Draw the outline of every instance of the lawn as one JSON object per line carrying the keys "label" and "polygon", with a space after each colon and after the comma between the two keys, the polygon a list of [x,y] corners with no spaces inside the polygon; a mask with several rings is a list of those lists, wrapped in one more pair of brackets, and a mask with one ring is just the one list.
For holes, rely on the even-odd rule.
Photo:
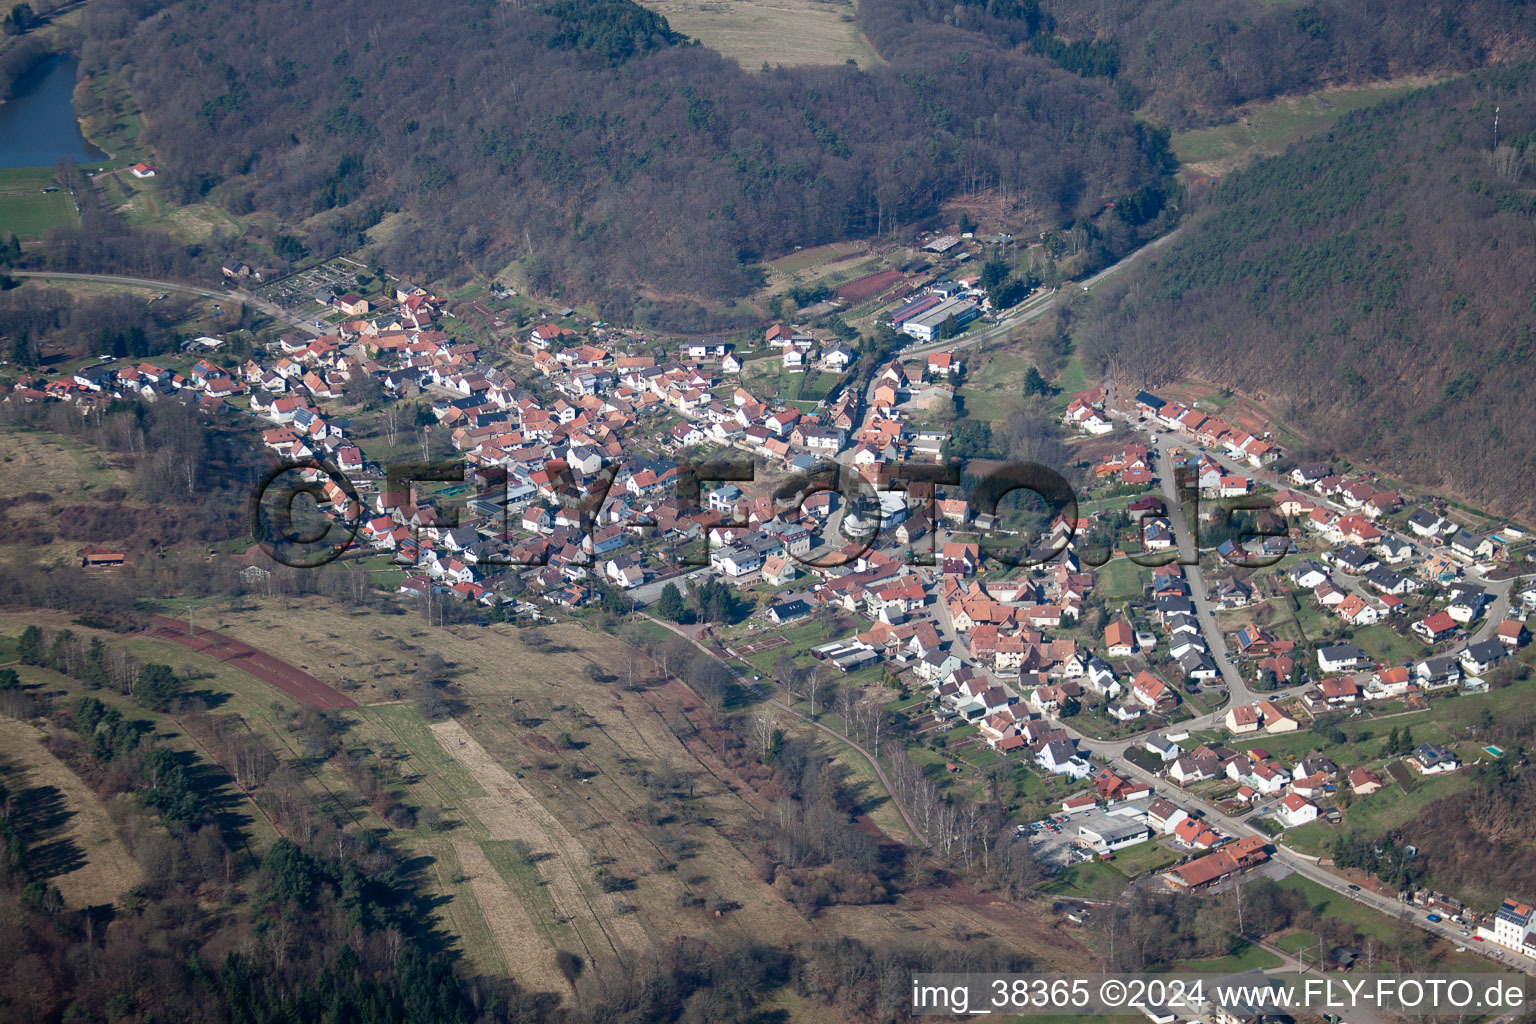
{"label": "lawn", "polygon": [[822,746],[837,764],[847,770],[849,783],[860,796],[861,810],[874,825],[891,837],[904,843],[913,843],[915,838],[867,759],[845,744],[821,735],[826,741]]}
{"label": "lawn", "polygon": [[1059,895],[1103,898],[1107,892],[1110,896],[1122,889],[1126,880],[1125,875],[1110,864],[1097,859],[1074,865],[1064,870],[1043,887],[1044,892]]}
{"label": "lawn", "polygon": [[112,161],[105,166],[126,167],[146,156],[140,144],[143,122],[141,111],[124,83],[116,75],[109,72],[93,72],[82,77],[89,99],[79,109],[84,134],[99,148],[112,155]]}
{"label": "lawn", "polygon": [[764,367],[761,375],[751,375],[744,383],[746,388],[756,394],[801,406],[804,411],[811,411],[837,383],[839,375],[815,370],[793,371],[777,365]]}
{"label": "lawn", "polygon": [[1423,644],[1412,638],[1403,636],[1386,624],[1378,624],[1355,631],[1353,642],[1382,664],[1399,665],[1410,663],[1423,656],[1425,649]]}
{"label": "lawn", "polygon": [[960,388],[956,395],[963,400],[964,412],[967,418],[992,422],[999,422],[1005,419],[1010,411],[1018,402],[1017,396],[997,390],[969,388]]}
{"label": "lawn", "polygon": [[1306,640],[1314,642],[1338,625],[1340,621],[1317,606],[1309,597],[1291,598],[1295,622]]}
{"label": "lawn", "polygon": [[[1347,924],[1362,935],[1370,937],[1389,948],[1406,927],[1412,935],[1413,926],[1398,918],[1378,912],[1323,887],[1301,875],[1293,874],[1278,883],[1281,887],[1298,892],[1319,917]],[[1485,971],[1489,969],[1489,962],[1475,954],[1457,954],[1449,951],[1455,940],[1442,943],[1440,956],[1431,969],[1446,971]],[[1389,970],[1390,960],[1383,957],[1378,966],[1379,970]],[[1417,913],[1406,908],[1400,918],[1410,919]],[[1284,939],[1277,945],[1290,950]]]}
{"label": "lawn", "polygon": [[13,234],[23,241],[41,239],[48,229],[57,226],[72,226],[79,222],[72,197],[66,192],[43,193],[39,190],[34,192],[21,192],[7,191],[0,194],[0,234]]}
{"label": "lawn", "polygon": [[1392,729],[1412,729],[1414,743],[1430,742],[1443,743],[1449,739],[1448,734],[1433,720],[1434,708],[1425,711],[1379,719],[1345,719],[1339,725],[1350,739],[1344,744],[1335,744],[1308,730],[1282,735],[1259,735],[1233,743],[1234,749],[1246,750],[1259,746],[1273,756],[1294,759],[1316,750],[1341,765],[1352,766],[1386,757],[1384,748]]}
{"label": "lawn", "polygon": [[1317,937],[1311,932],[1302,930],[1291,932],[1281,937],[1272,944],[1288,953],[1295,954],[1301,950],[1313,948],[1317,942]]}
{"label": "lawn", "polygon": [[1058,414],[1063,413],[1070,402],[1070,396],[1083,391],[1089,387],[1087,372],[1080,359],[1074,355],[1067,360],[1052,385],[1057,393],[1052,402],[1052,411]]}
{"label": "lawn", "polygon": [[1112,864],[1128,877],[1135,878],[1141,875],[1157,871],[1174,863],[1181,856],[1155,841],[1148,841],[1115,853]]}
{"label": "lawn", "polygon": [[1217,974],[1226,974],[1255,969],[1268,970],[1280,967],[1283,963],[1279,957],[1257,945],[1241,940],[1234,953],[1221,957],[1190,960],[1178,965],[1175,970]]}
{"label": "lawn", "polygon": [[1391,918],[1330,890],[1298,874],[1293,874],[1278,882],[1280,887],[1299,892],[1318,916],[1348,924],[1360,933],[1374,938],[1381,942],[1391,942],[1396,925]]}
{"label": "lawn", "polygon": [[1096,571],[1097,583],[1105,600],[1111,602],[1132,600],[1142,595],[1151,577],[1151,569],[1139,565],[1127,558],[1113,558]]}
{"label": "lawn", "polygon": [[1372,836],[1379,836],[1399,827],[1415,817],[1424,806],[1437,799],[1464,791],[1472,784],[1467,772],[1464,768],[1459,772],[1430,777],[1414,776],[1420,783],[1419,788],[1411,794],[1405,794],[1397,784],[1388,784],[1379,792],[1368,797],[1354,800],[1344,813],[1346,826]]}
{"label": "lawn", "polygon": [[1284,835],[1283,840],[1284,845],[1298,852],[1311,856],[1323,856],[1328,852],[1339,830],[1327,821],[1319,819],[1302,827],[1288,830]]}

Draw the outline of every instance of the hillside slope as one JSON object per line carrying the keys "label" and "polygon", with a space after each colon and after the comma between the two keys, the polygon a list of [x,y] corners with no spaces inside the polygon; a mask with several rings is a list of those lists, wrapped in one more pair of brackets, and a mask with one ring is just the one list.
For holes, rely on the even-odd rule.
{"label": "hillside slope", "polygon": [[1461,71],[1528,53],[1536,36],[1536,6],[1507,0],[1313,0],[1280,4],[1269,0],[1210,0],[1198,4],[1175,0],[1040,0],[1040,7],[1061,35],[1074,40],[1093,40],[1113,50],[1117,75],[1140,94],[1151,117],[1179,127],[1227,120],[1231,109],[1242,104],[1342,84],[1404,75]]}
{"label": "hillside slope", "polygon": [[[1536,517],[1536,497],[1527,484],[1536,459],[1536,421],[1529,415],[1536,365],[1536,93],[1530,64],[1483,72],[1348,116],[1328,136],[1309,140],[1230,177],[1167,252],[1101,292],[1091,302],[1077,340],[1090,364],[1151,385],[1190,375],[1262,396],[1292,425],[1319,443],[1408,479],[1507,513]],[[1494,106],[1500,107],[1498,148],[1493,147]]]}
{"label": "hillside slope", "polygon": [[599,301],[606,319],[628,320],[638,294],[710,299],[743,294],[758,282],[754,264],[794,248],[852,236],[887,235],[937,212],[943,200],[962,191],[999,186],[1025,195],[1041,226],[1067,225],[1166,173],[1166,136],[1136,124],[1107,82],[1086,82],[1034,53],[1014,53],[976,33],[933,32],[902,67],[793,68],[752,74],[704,47],[684,43],[661,18],[626,0],[576,0],[530,5],[444,0],[427,20],[400,27],[398,6],[373,0],[321,4],[284,0],[239,9],[180,0],[106,0],[90,7],[86,66],[118,70],[143,105],[162,178],[183,201],[208,196],[240,215],[271,212],[292,225],[311,250],[352,252],[364,231],[392,212],[403,212],[378,257],[394,270],[431,279],[471,266],[492,272],[519,257],[533,286]]}

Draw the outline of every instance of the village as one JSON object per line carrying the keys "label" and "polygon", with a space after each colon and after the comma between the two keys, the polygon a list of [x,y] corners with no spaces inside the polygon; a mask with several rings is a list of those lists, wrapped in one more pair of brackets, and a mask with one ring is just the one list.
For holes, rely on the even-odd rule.
{"label": "village", "polygon": [[[969,281],[941,279],[917,293],[887,292],[887,323],[910,341],[856,378],[857,340],[774,322],[747,348],[716,337],[664,343],[556,311],[524,333],[510,359],[454,328],[450,301],[403,280],[366,297],[325,288],[303,300],[329,315],[232,365],[213,336],[192,341],[185,373],[151,362],[105,360],[57,379],[20,381],[11,400],[93,402],[115,395],[191,403],[211,416],[256,419],[262,445],[321,491],[320,510],[356,536],[349,558],[384,556],[403,599],[479,606],[535,621],[611,599],[654,612],[667,588],[697,595],[706,578],[736,591],[745,614],[697,629],[755,673],[787,653],[859,686],[893,686],[912,743],[941,743],[951,773],[984,763],[1017,762],[1053,793],[1049,813],[1013,824],[1051,868],[1130,858],[1158,885],[1204,890],[1276,864],[1385,911],[1398,897],[1364,890],[1323,866],[1332,833],[1393,787],[1406,794],[1505,752],[1428,725],[1391,733],[1391,747],[1365,754],[1339,725],[1424,711],[1457,694],[1479,692],[1526,647],[1536,594],[1504,568],[1528,538],[1515,524],[1475,531],[1437,505],[1326,462],[1293,463],[1279,442],[1183,401],[1098,387],[1070,396],[1060,422],[1093,457],[1081,506],[1040,523],[1017,508],[982,511],[956,486],[905,484],[943,466],[951,433],[927,411],[950,396],[966,371],[965,337],[944,345],[986,308]],[[1529,906],[1514,895],[1500,909],[1427,918],[1419,926],[1528,958],[1536,954]],[[390,476],[392,463],[450,455],[464,466],[461,479],[417,484]],[[1012,568],[986,553],[998,534],[1026,544],[1035,564]],[[784,400],[782,382],[808,374],[829,382],[817,397]],[[710,480],[698,467],[745,460],[749,475]],[[365,452],[356,435],[367,418],[389,454]],[[87,567],[121,563],[123,553],[92,548],[81,554]],[[429,422],[399,418],[406,399],[430,410]],[[1236,517],[1262,507],[1269,523]]]}

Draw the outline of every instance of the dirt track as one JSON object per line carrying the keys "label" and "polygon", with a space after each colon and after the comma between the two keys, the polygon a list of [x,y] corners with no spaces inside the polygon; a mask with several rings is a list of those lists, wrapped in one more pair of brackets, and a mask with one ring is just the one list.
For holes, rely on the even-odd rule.
{"label": "dirt track", "polygon": [[170,640],[232,665],[307,705],[322,709],[336,709],[356,707],[355,701],[303,671],[268,654],[215,631],[201,630],[189,636],[184,622],[164,616],[151,616],[151,631],[155,636]]}

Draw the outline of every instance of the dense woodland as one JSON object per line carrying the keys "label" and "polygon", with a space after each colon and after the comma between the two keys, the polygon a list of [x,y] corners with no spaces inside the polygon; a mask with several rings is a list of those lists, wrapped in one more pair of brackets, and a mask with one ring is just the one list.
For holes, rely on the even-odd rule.
{"label": "dense woodland", "polygon": [[[1166,251],[1095,295],[1075,333],[1081,351],[1096,371],[1106,366],[1149,386],[1188,376],[1230,386],[1260,398],[1284,421],[1371,467],[1507,514],[1536,514],[1529,478],[1536,461],[1536,423],[1528,414],[1536,373],[1536,83],[1529,63],[1483,72],[1347,117],[1330,133],[1231,176]],[[1493,134],[1495,106],[1500,109],[1497,147]]]}
{"label": "dense woodland", "polygon": [[112,0],[90,6],[82,49],[85,65],[121,74],[146,109],[147,135],[171,192],[185,201],[208,195],[239,214],[266,210],[302,227],[302,243],[313,251],[351,250],[381,220],[379,260],[413,277],[461,274],[463,263],[492,272],[521,257],[535,289],[601,299],[604,318],[625,321],[640,294],[740,296],[758,281],[757,261],[806,245],[854,236],[894,235],[935,214],[945,199],[970,190],[995,187],[1022,199],[1042,227],[1072,224],[1115,197],[1160,180],[1166,169],[1166,136],[1136,123],[1108,81],[1080,78],[1030,50],[1013,50],[978,33],[939,28],[904,43],[902,59],[890,66],[776,69],[750,73],[702,46],[680,44],[663,21],[626,1],[575,0],[544,6],[453,0],[403,29],[395,7],[372,0],[317,6],[298,0],[231,8],[174,0]]}
{"label": "dense woodland", "polygon": [[[1536,38],[1536,7],[1511,0],[1312,0],[1300,3],[1274,3],[1269,0],[1215,0],[1199,3],[1176,0],[1041,0],[1047,27],[1076,47],[1056,46],[1090,73],[1114,73],[1123,88],[1159,122],[1179,127],[1229,120],[1233,106],[1340,84],[1369,81],[1400,75],[1457,72],[1530,53]],[[981,7],[958,7],[956,17],[980,17]],[[1084,63],[1087,42],[1095,45],[1095,59]],[[986,11],[1010,5],[993,0]]]}

